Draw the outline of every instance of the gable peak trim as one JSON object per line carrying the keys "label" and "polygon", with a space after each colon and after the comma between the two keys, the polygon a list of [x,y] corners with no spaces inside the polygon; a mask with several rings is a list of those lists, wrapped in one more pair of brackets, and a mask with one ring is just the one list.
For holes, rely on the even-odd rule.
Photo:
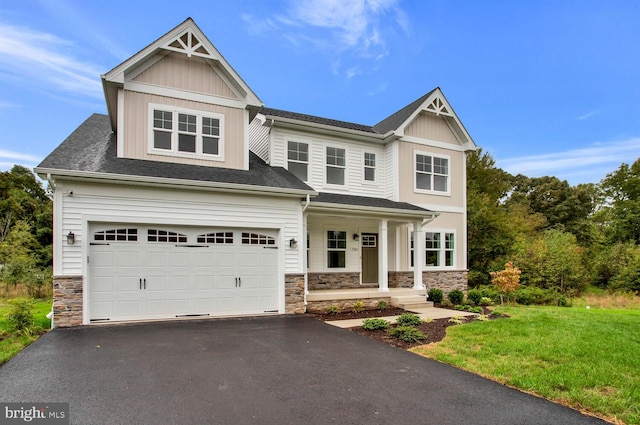
{"label": "gable peak trim", "polygon": [[212,59],[218,59],[211,54],[205,45],[200,35],[195,35],[193,29],[189,28],[178,36],[169,40],[159,47],[164,49],[187,54],[188,57],[195,56]]}

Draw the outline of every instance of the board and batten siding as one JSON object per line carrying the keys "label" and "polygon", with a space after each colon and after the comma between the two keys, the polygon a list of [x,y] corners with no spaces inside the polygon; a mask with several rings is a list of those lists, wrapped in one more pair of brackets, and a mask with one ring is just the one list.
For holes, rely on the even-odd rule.
{"label": "board and batten siding", "polygon": [[[245,169],[245,122],[247,111],[242,109],[156,95],[129,91],[125,91],[124,112],[124,157],[129,158],[209,166],[238,169]],[[224,115],[224,161],[184,157],[168,155],[149,154],[149,103],[217,113]]]}
{"label": "board and batten siding", "polygon": [[443,117],[434,114],[429,112],[423,111],[408,125],[404,131],[405,135],[425,139],[449,143],[456,145],[460,144],[457,138]]}
{"label": "board and batten siding", "polygon": [[[54,275],[82,275],[85,271],[83,256],[88,254],[83,251],[91,240],[87,233],[91,222],[105,222],[139,224],[149,223],[179,226],[196,226],[271,229],[282,229],[278,243],[278,248],[284,251],[284,273],[302,273],[301,255],[304,251],[301,242],[296,250],[289,248],[288,241],[292,238],[302,240],[301,204],[299,199],[229,194],[204,191],[129,186],[125,185],[108,185],[63,181],[58,181],[56,189],[58,199],[62,200],[59,214],[55,224],[62,234],[57,237],[62,246],[59,252],[60,258],[54,258]],[[64,235],[71,231],[76,235],[76,244],[68,245],[63,241]]]}
{"label": "board and batten siding", "polygon": [[189,57],[183,53],[172,52],[133,78],[133,81],[165,87],[169,87],[177,89],[235,99],[240,99],[233,90],[206,59],[196,56]]}
{"label": "board and batten siding", "polygon": [[[384,147],[373,144],[341,138],[330,138],[314,134],[302,133],[272,129],[272,152],[271,165],[287,168],[287,146],[289,141],[295,141],[309,144],[309,163],[307,184],[311,186],[314,190],[330,192],[347,193],[358,196],[379,197],[384,197],[386,193],[385,186],[388,179]],[[346,157],[345,182],[344,186],[326,184],[326,147],[344,148]],[[376,154],[376,182],[364,181],[364,152]]]}

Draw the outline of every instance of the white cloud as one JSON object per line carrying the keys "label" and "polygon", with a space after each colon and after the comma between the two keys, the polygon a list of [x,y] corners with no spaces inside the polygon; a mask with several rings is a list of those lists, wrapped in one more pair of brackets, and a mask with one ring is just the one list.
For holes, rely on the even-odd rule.
{"label": "white cloud", "polygon": [[552,176],[567,180],[574,184],[580,183],[599,182],[608,173],[615,171],[622,162],[631,163],[640,157],[640,137],[606,143],[595,143],[584,148],[546,154],[517,157],[497,160],[497,165],[512,174],[523,174],[531,177]]}
{"label": "white cloud", "polygon": [[6,159],[13,160],[23,161],[35,163],[39,162],[42,159],[34,155],[16,152],[0,149],[0,160]]}
{"label": "white cloud", "polygon": [[578,117],[578,120],[586,120],[597,114],[598,112],[597,110],[593,110],[593,111],[588,112]]}
{"label": "white cloud", "polygon": [[19,27],[0,23],[0,70],[21,80],[24,84],[35,85],[45,89],[49,86],[55,91],[60,90],[70,93],[102,99],[103,93],[99,79],[100,71],[93,65],[81,61],[73,56],[73,43],[58,37],[54,35],[24,27]]}

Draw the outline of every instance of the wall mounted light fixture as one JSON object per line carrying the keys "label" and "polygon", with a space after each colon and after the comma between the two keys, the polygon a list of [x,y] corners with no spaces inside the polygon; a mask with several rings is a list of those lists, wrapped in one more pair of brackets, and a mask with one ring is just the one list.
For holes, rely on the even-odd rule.
{"label": "wall mounted light fixture", "polygon": [[69,245],[73,245],[75,242],[75,235],[74,233],[70,231],[67,235],[66,238],[67,244]]}
{"label": "wall mounted light fixture", "polygon": [[297,248],[298,244],[298,242],[294,239],[296,238],[291,238],[289,242],[289,246],[294,249]]}
{"label": "wall mounted light fixture", "polygon": [[358,241],[359,239],[359,234],[355,233],[353,235],[353,239],[354,241]]}

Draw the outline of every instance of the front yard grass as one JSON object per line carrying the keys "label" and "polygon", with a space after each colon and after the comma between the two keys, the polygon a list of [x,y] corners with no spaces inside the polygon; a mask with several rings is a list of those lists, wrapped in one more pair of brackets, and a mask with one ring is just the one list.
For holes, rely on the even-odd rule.
{"label": "front yard grass", "polygon": [[640,424],[640,311],[586,308],[544,307],[519,307],[496,308],[496,310],[510,315],[510,319],[471,323],[448,328],[446,338],[439,343],[412,349],[415,353],[458,367],[491,379],[601,417],[616,423]]}
{"label": "front yard grass", "polygon": [[[0,299],[0,365],[5,363],[28,345],[35,341],[40,336],[40,332],[32,335],[18,335],[12,332],[6,319],[10,306],[7,299]],[[51,310],[52,301],[48,299],[43,300],[35,300],[35,305],[33,311],[36,325],[44,331],[50,329],[50,320],[45,317]]]}

